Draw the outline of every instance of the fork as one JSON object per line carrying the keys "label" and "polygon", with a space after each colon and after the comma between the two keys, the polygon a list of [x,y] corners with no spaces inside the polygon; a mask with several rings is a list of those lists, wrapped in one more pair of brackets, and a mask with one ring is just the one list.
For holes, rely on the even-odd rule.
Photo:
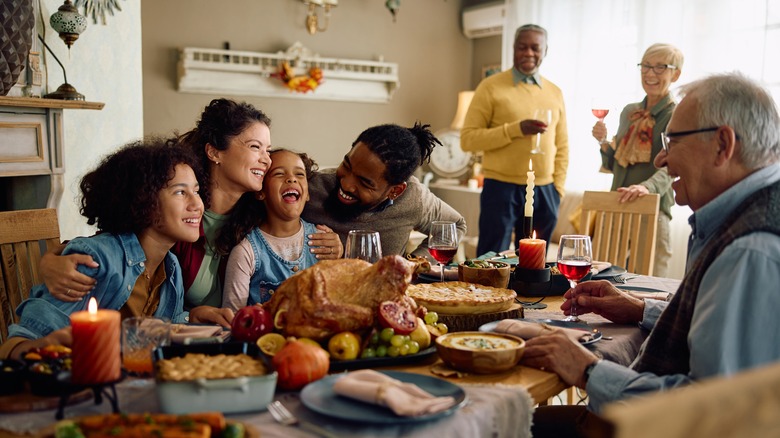
{"label": "fork", "polygon": [[268,405],[268,410],[275,421],[286,426],[298,426],[325,438],[336,438],[336,435],[321,427],[305,421],[301,421],[296,417],[279,401],[275,401]]}
{"label": "fork", "polygon": [[612,280],[616,283],[624,284],[629,280],[639,277],[641,275],[635,274],[622,274],[618,275],[615,275]]}

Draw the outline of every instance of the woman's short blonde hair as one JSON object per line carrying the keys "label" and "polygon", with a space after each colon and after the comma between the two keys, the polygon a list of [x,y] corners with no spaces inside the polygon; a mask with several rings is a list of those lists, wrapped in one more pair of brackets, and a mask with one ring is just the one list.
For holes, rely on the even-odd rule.
{"label": "woman's short blonde hair", "polygon": [[673,65],[679,70],[683,68],[684,57],[681,51],[676,47],[670,44],[661,43],[657,43],[650,46],[645,52],[642,58],[643,63],[648,57],[655,56],[661,56],[665,58],[666,63]]}

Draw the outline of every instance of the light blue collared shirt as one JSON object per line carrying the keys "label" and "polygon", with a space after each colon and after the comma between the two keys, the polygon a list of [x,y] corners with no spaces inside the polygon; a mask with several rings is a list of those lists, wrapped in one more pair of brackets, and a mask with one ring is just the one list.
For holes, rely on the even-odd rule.
{"label": "light blue collared shirt", "polygon": [[[735,240],[715,259],[702,278],[687,339],[690,351],[690,374],[658,376],[650,373],[639,373],[629,368],[607,361],[602,361],[592,370],[586,389],[590,399],[589,409],[598,413],[604,404],[629,397],[685,385],[695,380],[717,375],[731,375],[739,371],[780,360],[780,345],[772,336],[780,331],[780,294],[776,293],[780,278],[780,237],[772,233],[756,232]],[[730,188],[693,214],[689,221],[694,226],[695,234],[687,259],[695,260],[731,211],[755,192],[780,180],[780,165],[774,164],[755,172]],[[662,301],[646,300],[644,316],[641,326],[650,330],[668,303]]]}
{"label": "light blue collared shirt", "polygon": [[542,88],[541,82],[541,77],[538,70],[532,75],[527,75],[519,71],[513,67],[512,71],[514,86],[522,82],[527,83],[534,84]]}

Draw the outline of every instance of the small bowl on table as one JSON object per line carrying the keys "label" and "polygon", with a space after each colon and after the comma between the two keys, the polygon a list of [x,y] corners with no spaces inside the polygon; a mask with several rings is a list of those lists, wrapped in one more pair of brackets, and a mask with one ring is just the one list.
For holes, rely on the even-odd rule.
{"label": "small bowl on table", "polygon": [[507,288],[511,272],[510,266],[508,263],[492,261],[478,260],[468,260],[458,265],[458,277],[459,281],[499,288]]}
{"label": "small bowl on table", "polygon": [[516,366],[522,357],[525,347],[525,341],[521,338],[509,334],[482,332],[451,332],[436,338],[436,346],[438,354],[444,363],[456,370],[479,374],[487,374],[504,372]]}

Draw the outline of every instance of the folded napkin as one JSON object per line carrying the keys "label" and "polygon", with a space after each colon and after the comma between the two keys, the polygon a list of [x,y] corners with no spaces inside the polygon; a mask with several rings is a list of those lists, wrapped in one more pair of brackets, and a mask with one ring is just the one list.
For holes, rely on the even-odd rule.
{"label": "folded napkin", "polygon": [[174,343],[188,344],[195,340],[206,338],[219,338],[218,342],[222,341],[229,335],[229,331],[223,332],[223,328],[218,325],[200,325],[178,324],[173,324],[171,327],[171,341]]}
{"label": "folded napkin", "polygon": [[[445,267],[444,276],[444,281],[458,281],[458,271],[457,267]],[[439,278],[441,275],[441,267],[437,265],[433,265],[431,269],[426,275],[430,277],[434,277]]]}
{"label": "folded napkin", "polygon": [[556,327],[543,323],[522,321],[514,319],[503,319],[497,324],[493,331],[499,333],[505,333],[517,336],[527,340],[537,336],[550,334],[556,331],[561,331],[574,342],[587,342],[593,339],[593,333],[585,331],[567,328]]}
{"label": "folded napkin", "polygon": [[365,402],[390,408],[397,416],[419,416],[441,412],[453,406],[455,402],[454,397],[435,397],[414,384],[406,383],[369,369],[365,369],[348,373],[337,379],[333,386],[333,391],[337,394]]}

